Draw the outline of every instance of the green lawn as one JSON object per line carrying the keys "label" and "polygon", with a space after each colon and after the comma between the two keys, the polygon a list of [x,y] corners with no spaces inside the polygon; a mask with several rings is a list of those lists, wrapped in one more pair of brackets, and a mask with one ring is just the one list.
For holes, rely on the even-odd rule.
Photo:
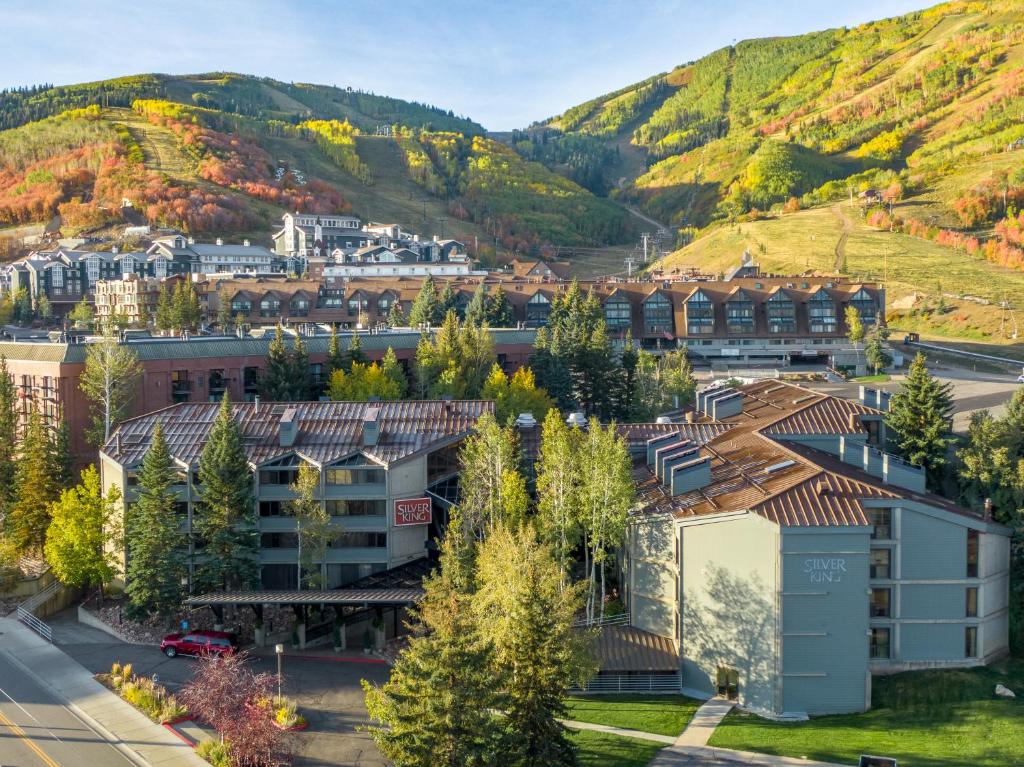
{"label": "green lawn", "polygon": [[[730,714],[714,732],[710,744],[714,746],[856,765],[859,754],[872,754],[896,757],[901,767],[1015,767],[1024,761],[1024,660],[1018,659],[987,668],[972,670],[913,672],[874,679],[874,709],[863,714],[817,717],[803,723],[778,723],[743,714]],[[1015,701],[997,698],[993,691],[1000,682],[1020,695]]]}
{"label": "green lawn", "polygon": [[581,696],[571,697],[567,700],[569,711],[567,718],[578,721],[636,730],[670,736],[677,736],[685,729],[701,702],[678,695],[643,695],[626,694],[622,695]]}
{"label": "green lawn", "polygon": [[875,375],[868,375],[857,377],[850,379],[852,382],[861,383],[876,383],[887,382],[891,379],[889,374],[879,374]]}
{"label": "green lawn", "polygon": [[578,757],[580,767],[645,767],[664,746],[654,742],[618,736],[592,731],[575,731],[571,737],[579,748]]}

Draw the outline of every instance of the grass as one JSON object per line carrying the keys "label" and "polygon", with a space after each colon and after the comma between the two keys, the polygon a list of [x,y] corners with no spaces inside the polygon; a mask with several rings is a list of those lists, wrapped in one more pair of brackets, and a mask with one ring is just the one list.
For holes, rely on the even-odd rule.
{"label": "grass", "polygon": [[[947,293],[945,311],[925,313],[904,324],[902,316],[893,325],[912,330],[946,337],[1002,344],[1009,343],[1013,322],[1005,321],[1009,314],[998,307],[999,301],[1008,300],[1019,315],[1024,309],[1024,271],[1007,269],[925,240],[866,226],[857,211],[844,208],[852,222],[852,230],[846,244],[846,274],[852,279],[884,281],[889,308],[937,304],[940,293]],[[842,223],[827,206],[778,217],[716,228],[686,247],[668,256],[661,264],[668,272],[677,267],[693,266],[710,273],[720,273],[737,264],[744,250],[748,250],[767,273],[797,274],[808,270],[834,274],[836,244],[842,232]],[[987,306],[955,297],[969,295],[993,302]]]}
{"label": "grass", "polygon": [[889,374],[878,374],[876,375],[868,375],[852,378],[850,382],[861,383],[877,383],[888,382],[891,377]]}
{"label": "grass", "polygon": [[571,738],[578,748],[577,756],[580,767],[645,767],[664,746],[655,742],[611,735],[594,731],[573,731]]}
{"label": "grass", "polygon": [[699,701],[676,695],[605,695],[590,697],[570,697],[567,701],[569,711],[568,718],[578,721],[629,729],[670,736],[679,735],[686,727],[700,705]]}
{"label": "grass", "polygon": [[709,744],[714,746],[855,765],[860,753],[896,757],[901,767],[1013,767],[1020,764],[1024,748],[1024,700],[997,699],[992,690],[999,682],[1021,694],[1024,690],[1024,659],[1016,659],[980,669],[912,672],[874,679],[874,709],[862,714],[816,717],[801,723],[778,723],[745,714],[731,713],[716,730]]}

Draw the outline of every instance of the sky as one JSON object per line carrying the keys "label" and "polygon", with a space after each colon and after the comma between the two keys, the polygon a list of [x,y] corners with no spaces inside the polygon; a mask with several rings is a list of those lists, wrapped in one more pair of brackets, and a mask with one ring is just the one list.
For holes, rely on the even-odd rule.
{"label": "sky", "polygon": [[928,0],[574,0],[272,0],[146,0],[130,3],[101,0],[0,0],[0,88],[41,83],[68,84],[148,72],[180,74],[227,70],[284,80],[344,86],[437,105],[474,119],[490,130],[510,130],[563,112],[566,108],[700,57],[720,47],[748,38],[797,34],[831,27],[848,26],[921,8]]}

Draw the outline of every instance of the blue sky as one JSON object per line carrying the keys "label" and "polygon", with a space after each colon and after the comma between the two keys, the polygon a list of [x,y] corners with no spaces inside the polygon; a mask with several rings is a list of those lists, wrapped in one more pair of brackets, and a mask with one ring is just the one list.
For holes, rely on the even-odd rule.
{"label": "blue sky", "polygon": [[896,15],[922,7],[924,0],[779,0],[772,2],[745,0],[527,0],[494,3],[489,0],[306,0],[143,0],[136,2],[97,0],[0,0],[0,88],[43,82],[66,84],[144,72],[187,73],[228,70],[277,78],[361,88],[383,94],[435,104],[472,117],[494,131],[521,127],[588,99],[701,56],[737,39],[794,34]]}

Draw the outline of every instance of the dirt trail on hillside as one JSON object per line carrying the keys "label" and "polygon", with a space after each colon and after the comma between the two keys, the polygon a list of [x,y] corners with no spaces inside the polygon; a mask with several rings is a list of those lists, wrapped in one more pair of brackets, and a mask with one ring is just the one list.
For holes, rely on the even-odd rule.
{"label": "dirt trail on hillside", "polygon": [[853,222],[841,208],[838,204],[831,208],[832,213],[839,219],[842,225],[842,232],[835,247],[835,255],[834,270],[838,274],[844,270],[846,257],[846,247],[849,236],[853,228]]}

